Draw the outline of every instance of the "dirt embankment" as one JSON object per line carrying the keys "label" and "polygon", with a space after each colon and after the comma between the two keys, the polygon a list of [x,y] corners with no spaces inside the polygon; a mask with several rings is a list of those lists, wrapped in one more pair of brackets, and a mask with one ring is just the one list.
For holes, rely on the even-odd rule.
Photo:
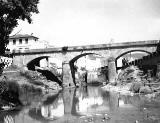
{"label": "dirt embankment", "polygon": [[18,106],[28,105],[31,104],[33,99],[38,101],[36,102],[38,102],[46,95],[51,93],[53,94],[57,94],[62,88],[55,82],[47,80],[41,73],[34,71],[27,70],[23,69],[11,69],[13,70],[8,70],[3,72],[2,76],[0,78],[0,110],[11,109]]}

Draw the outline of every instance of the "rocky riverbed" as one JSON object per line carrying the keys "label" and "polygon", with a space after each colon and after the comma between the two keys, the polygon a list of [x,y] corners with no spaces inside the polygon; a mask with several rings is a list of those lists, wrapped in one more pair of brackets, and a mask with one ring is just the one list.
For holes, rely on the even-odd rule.
{"label": "rocky riverbed", "polygon": [[120,71],[117,77],[117,78],[116,82],[108,84],[107,85],[103,87],[103,89],[109,91],[113,91],[126,95],[142,94],[150,98],[159,99],[160,95],[160,78],[156,77],[152,77],[148,74],[150,73],[143,74],[145,73],[139,69],[139,68],[135,66],[131,66],[125,69]]}

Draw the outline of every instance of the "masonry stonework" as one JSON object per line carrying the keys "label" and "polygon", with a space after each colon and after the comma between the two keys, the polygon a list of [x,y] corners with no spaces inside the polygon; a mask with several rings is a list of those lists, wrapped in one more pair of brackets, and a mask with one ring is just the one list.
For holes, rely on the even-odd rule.
{"label": "masonry stonework", "polygon": [[[152,41],[148,41],[130,42],[121,43],[109,44],[96,45],[80,46],[75,46],[67,47],[67,48],[64,52],[63,47],[55,48],[37,49],[22,51],[24,52],[19,51],[15,51],[13,54],[13,64],[18,66],[20,67],[27,66],[28,63],[36,58],[43,56],[47,56],[56,58],[60,60],[64,63],[70,63],[71,60],[80,55],[90,53],[96,54],[102,56],[105,60],[111,58],[109,57],[113,57],[117,60],[118,57],[119,59],[119,56],[123,55],[129,52],[138,51],[151,53],[156,51],[157,47],[158,40],[154,40]],[[70,75],[71,71],[69,65],[70,64],[64,64],[63,67],[64,72],[63,73],[64,77],[64,81],[65,81],[65,77],[69,79],[70,80],[72,77]],[[104,66],[108,66],[105,62]],[[113,66],[116,67],[116,65]],[[115,70],[115,68],[112,69]],[[114,63],[116,62],[115,60]]]}

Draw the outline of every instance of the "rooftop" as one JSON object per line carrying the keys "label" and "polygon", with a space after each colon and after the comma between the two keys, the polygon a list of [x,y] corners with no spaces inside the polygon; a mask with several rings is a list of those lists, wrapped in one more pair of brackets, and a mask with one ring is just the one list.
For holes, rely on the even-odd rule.
{"label": "rooftop", "polygon": [[9,39],[13,39],[22,38],[28,38],[32,37],[37,39],[39,38],[32,35],[26,34],[18,34],[16,35],[10,36]]}

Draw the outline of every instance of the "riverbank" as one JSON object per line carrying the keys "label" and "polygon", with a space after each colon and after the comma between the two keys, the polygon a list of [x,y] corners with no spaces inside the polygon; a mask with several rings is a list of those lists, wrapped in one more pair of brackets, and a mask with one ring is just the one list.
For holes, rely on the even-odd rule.
{"label": "riverbank", "polygon": [[[50,94],[57,94],[61,89],[62,91],[62,87],[59,86],[56,82],[48,80],[40,73],[39,72],[16,68],[16,69],[5,70],[0,78],[0,110],[10,110],[20,106],[24,106],[29,105],[33,102],[40,102],[41,99]],[[33,99],[35,100],[37,101],[33,101]],[[35,105],[37,105],[36,103]]]}
{"label": "riverbank", "polygon": [[140,94],[144,95],[149,98],[156,99],[160,100],[160,79],[157,77],[150,77],[152,76],[148,73],[144,74],[144,72],[139,69],[139,68],[135,66],[131,66],[125,69],[120,71],[117,77],[117,78],[116,82],[105,85],[107,86],[102,87],[103,89],[104,90],[114,92],[112,91],[119,93],[123,95],[130,95],[132,96],[136,94]]}
{"label": "riverbank", "polygon": [[149,99],[157,100],[158,101],[159,100],[160,102],[160,92],[156,91],[158,92],[146,93],[135,93],[130,90],[129,86],[114,86],[109,84],[104,86],[103,85],[102,90],[110,92],[114,92],[118,93],[122,95],[127,95],[131,96],[138,95],[142,95]]}

